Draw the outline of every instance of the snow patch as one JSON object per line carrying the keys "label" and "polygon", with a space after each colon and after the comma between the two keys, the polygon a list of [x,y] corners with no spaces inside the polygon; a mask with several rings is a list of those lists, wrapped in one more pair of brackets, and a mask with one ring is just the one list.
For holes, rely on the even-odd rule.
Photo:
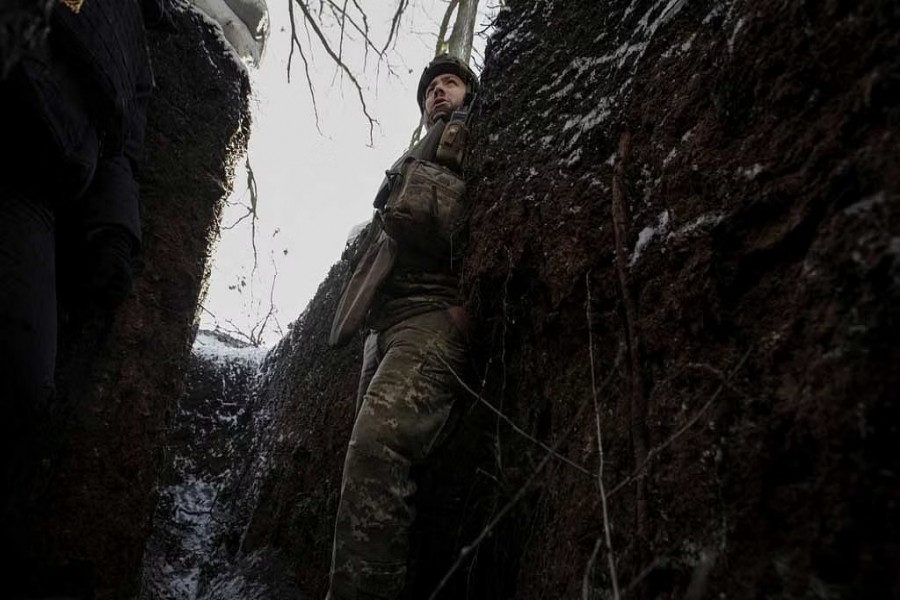
{"label": "snow patch", "polygon": [[662,168],[665,169],[668,165],[677,155],[677,148],[673,147],[669,153],[663,161]]}
{"label": "snow patch", "polygon": [[348,233],[346,240],[346,244],[353,243],[351,242],[355,241],[360,234],[372,221],[372,219],[369,219],[352,227]]}
{"label": "snow patch", "polygon": [[874,206],[885,203],[887,198],[884,191],[881,191],[873,195],[866,197],[859,201],[846,207],[843,211],[846,216],[859,216],[871,210]]}
{"label": "snow patch", "polygon": [[688,52],[692,48],[694,40],[696,39],[697,34],[693,32],[688,39],[680,44],[676,44],[670,47],[664,52],[661,55],[662,58],[669,58],[673,56],[679,56]]}
{"label": "snow patch", "polygon": [[669,0],[656,20],[648,26],[648,22],[649,16],[661,3],[656,4],[644,15],[639,23],[639,28],[648,30],[648,39],[653,37],[658,28],[676,16],[686,4],[688,0]]}
{"label": "snow patch", "polygon": [[564,162],[565,166],[570,167],[574,166],[581,158],[581,148],[579,147],[574,150],[568,157]]}
{"label": "snow patch", "polygon": [[609,98],[600,98],[595,108],[581,118],[571,118],[563,125],[563,133],[578,126],[578,129],[568,143],[566,148],[572,148],[577,142],[582,134],[592,129],[607,119],[612,113],[610,106],[612,102]]}
{"label": "snow patch", "polygon": [[558,100],[572,93],[574,89],[574,82],[571,82],[558,91],[552,94],[550,98],[554,100]]}
{"label": "snow patch", "polygon": [[262,57],[269,29],[268,10],[264,0],[191,0],[194,11],[203,16],[219,33],[226,47],[233,51],[238,63],[242,65],[258,66]]}
{"label": "snow patch", "polygon": [[222,341],[210,332],[200,331],[197,335],[191,350],[193,355],[209,361],[222,363],[233,362],[242,362],[259,365],[272,348],[266,347],[256,347],[252,346],[242,347],[237,347]]}
{"label": "snow patch", "polygon": [[708,213],[696,218],[686,225],[673,232],[669,233],[666,238],[667,240],[672,239],[677,239],[689,235],[698,229],[710,227],[715,225],[722,221],[724,217],[720,214],[716,213]]}
{"label": "snow patch", "polygon": [[742,16],[737,22],[733,31],[727,43],[729,53],[733,53],[735,41],[738,35],[746,23],[745,19]]}
{"label": "snow patch", "polygon": [[668,210],[664,210],[658,217],[656,226],[650,226],[646,227],[640,232],[629,262],[629,266],[633,266],[639,258],[642,253],[655,237],[663,235],[667,232],[670,218],[670,214]]}
{"label": "snow patch", "polygon": [[738,175],[748,180],[752,180],[756,178],[764,169],[763,165],[757,163],[749,167],[740,167],[737,171]]}

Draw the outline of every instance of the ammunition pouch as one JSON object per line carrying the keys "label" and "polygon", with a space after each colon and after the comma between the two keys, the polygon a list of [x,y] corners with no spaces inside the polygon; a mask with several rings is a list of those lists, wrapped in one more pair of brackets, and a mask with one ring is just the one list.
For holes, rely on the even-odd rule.
{"label": "ammunition pouch", "polygon": [[468,143],[468,128],[465,122],[468,114],[457,112],[444,128],[435,153],[435,162],[456,172],[461,172],[464,158]]}
{"label": "ammunition pouch", "polygon": [[463,198],[465,191],[465,181],[450,170],[432,162],[407,157],[396,170],[387,174],[392,185],[382,213],[385,231],[400,244],[431,253],[445,252],[452,247],[453,236],[459,227],[463,216]]}
{"label": "ammunition pouch", "polygon": [[[376,294],[393,269],[397,253],[397,244],[382,231],[378,230],[376,238],[372,240],[361,250],[362,254],[343,290],[338,302],[329,337],[329,345],[336,346],[344,344],[362,327]],[[375,227],[376,223],[369,226]]]}

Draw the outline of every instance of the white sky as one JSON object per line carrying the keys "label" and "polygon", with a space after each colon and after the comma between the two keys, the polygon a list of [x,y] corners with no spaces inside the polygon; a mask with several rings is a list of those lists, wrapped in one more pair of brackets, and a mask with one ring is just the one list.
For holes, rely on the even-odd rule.
{"label": "white sky", "polygon": [[[275,277],[272,298],[282,330],[300,315],[343,250],[350,230],[371,217],[373,198],[387,168],[407,146],[420,117],[414,94],[420,73],[432,56],[440,18],[446,4],[440,0],[415,0],[404,18],[390,61],[397,76],[390,76],[383,65],[379,74],[371,51],[367,68],[361,79],[370,113],[377,119],[372,147],[369,143],[369,128],[353,86],[335,70],[334,64],[315,42],[311,58],[299,11],[295,11],[301,41],[305,48],[316,93],[321,134],[316,129],[313,107],[301,59],[295,50],[289,84],[285,73],[290,45],[289,0],[268,0],[271,28],[266,53],[258,70],[251,69],[253,122],[248,153],[258,188],[256,238],[258,265],[254,277],[250,219],[226,231],[245,213],[250,201],[242,159],[228,207],[224,210],[222,235],[215,250],[208,291],[201,314],[201,328],[251,332],[269,311],[270,288]],[[384,45],[395,1],[364,2],[376,45]],[[359,40],[345,42],[345,58],[358,74],[364,61]],[[271,320],[262,338],[265,344],[275,343],[282,335]],[[480,16],[476,32],[487,18]],[[480,52],[485,42],[476,39]]]}

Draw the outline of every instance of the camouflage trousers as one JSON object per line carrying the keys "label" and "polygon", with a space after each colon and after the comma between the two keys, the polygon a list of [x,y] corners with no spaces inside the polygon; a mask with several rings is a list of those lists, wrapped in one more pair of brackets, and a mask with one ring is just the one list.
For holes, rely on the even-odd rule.
{"label": "camouflage trousers", "polygon": [[452,428],[453,407],[460,391],[458,376],[462,376],[467,358],[465,335],[454,322],[448,311],[441,310],[411,317],[384,331],[370,334],[366,341],[354,424],[344,466],[340,502],[336,519],[329,596],[332,600],[395,599],[403,593],[406,577],[410,527],[415,517],[411,499],[416,487],[410,476],[411,468],[422,462]]}

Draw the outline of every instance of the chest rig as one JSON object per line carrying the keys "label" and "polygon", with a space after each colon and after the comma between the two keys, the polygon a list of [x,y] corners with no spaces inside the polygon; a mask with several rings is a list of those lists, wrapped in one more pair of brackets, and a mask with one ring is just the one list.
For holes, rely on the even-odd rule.
{"label": "chest rig", "polygon": [[[431,253],[442,253],[451,249],[454,235],[461,225],[466,181],[460,176],[468,142],[468,111],[455,111],[447,124],[438,124],[440,131],[430,132],[423,141],[424,148],[416,148],[405,156],[386,173],[389,184],[389,190],[380,211],[385,231],[399,244]],[[439,136],[435,146],[431,136]]]}

